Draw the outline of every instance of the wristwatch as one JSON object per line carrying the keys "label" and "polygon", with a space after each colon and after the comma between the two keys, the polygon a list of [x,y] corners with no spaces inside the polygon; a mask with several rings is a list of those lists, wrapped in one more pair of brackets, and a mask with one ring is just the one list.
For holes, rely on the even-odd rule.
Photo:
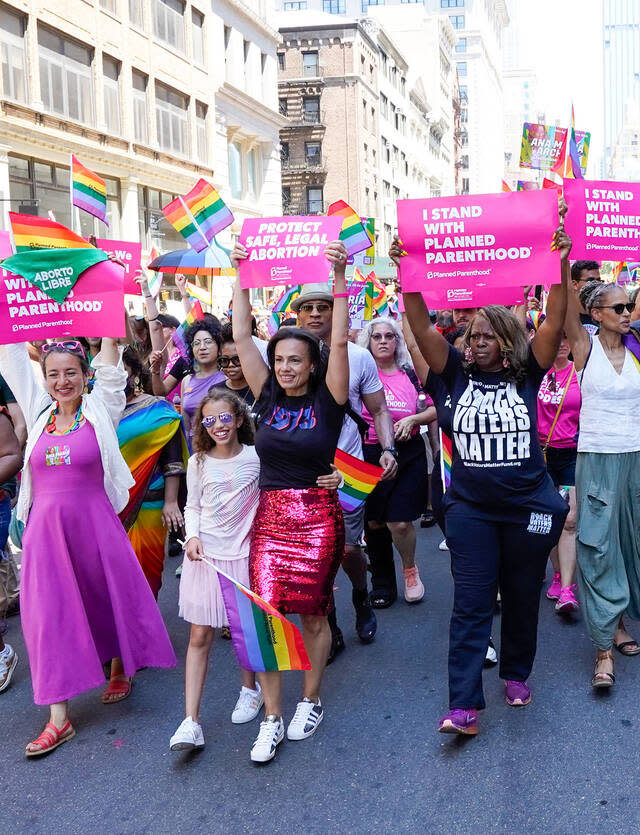
{"label": "wristwatch", "polygon": [[394,447],[385,447],[387,448],[383,448],[382,452],[389,452],[396,460],[397,462],[398,458],[398,452],[396,448]]}

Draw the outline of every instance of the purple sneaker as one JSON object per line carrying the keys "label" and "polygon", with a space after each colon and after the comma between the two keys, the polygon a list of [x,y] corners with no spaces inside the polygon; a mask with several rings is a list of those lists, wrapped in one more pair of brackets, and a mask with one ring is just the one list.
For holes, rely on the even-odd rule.
{"label": "purple sneaker", "polygon": [[438,732],[443,733],[470,735],[475,735],[478,733],[477,722],[477,709],[452,709],[441,719],[438,728]]}
{"label": "purple sneaker", "polygon": [[505,699],[507,704],[511,706],[524,706],[529,704],[531,700],[531,691],[526,683],[512,680],[505,680]]}
{"label": "purple sneaker", "polygon": [[546,593],[546,597],[551,600],[558,600],[562,589],[561,578],[560,573],[555,573],[553,577],[552,581]]}

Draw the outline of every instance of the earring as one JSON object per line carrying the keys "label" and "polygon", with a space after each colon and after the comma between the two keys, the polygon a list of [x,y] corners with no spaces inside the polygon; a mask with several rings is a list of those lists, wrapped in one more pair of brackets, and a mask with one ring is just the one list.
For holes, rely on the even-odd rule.
{"label": "earring", "polygon": [[503,352],[503,357],[502,364],[505,369],[508,369],[511,365],[511,363],[508,357],[506,352]]}
{"label": "earring", "polygon": [[466,362],[468,363],[472,363],[473,361],[473,354],[471,349],[468,345],[465,349],[464,356]]}
{"label": "earring", "polygon": [[134,381],[135,390],[138,394],[140,391],[140,378],[138,377],[136,377]]}

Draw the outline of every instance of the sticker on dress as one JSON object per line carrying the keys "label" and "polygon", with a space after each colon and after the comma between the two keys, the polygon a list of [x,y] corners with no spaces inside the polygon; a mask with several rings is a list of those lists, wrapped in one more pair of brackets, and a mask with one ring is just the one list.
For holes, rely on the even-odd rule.
{"label": "sticker on dress", "polygon": [[551,514],[532,512],[527,530],[528,532],[543,535],[548,535],[551,531],[553,518]]}
{"label": "sticker on dress", "polygon": [[56,445],[46,448],[45,453],[45,458],[46,466],[71,465],[70,447],[66,445]]}

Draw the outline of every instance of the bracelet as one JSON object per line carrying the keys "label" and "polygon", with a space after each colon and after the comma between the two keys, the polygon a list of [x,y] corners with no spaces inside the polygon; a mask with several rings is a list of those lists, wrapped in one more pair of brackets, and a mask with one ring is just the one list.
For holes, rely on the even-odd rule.
{"label": "bracelet", "polygon": [[157,320],[158,320],[159,316],[158,314],[156,317],[148,319],[147,321],[149,322],[153,322]]}
{"label": "bracelet", "polygon": [[344,293],[334,293],[333,296],[335,298],[348,298],[349,294],[346,292]]}

